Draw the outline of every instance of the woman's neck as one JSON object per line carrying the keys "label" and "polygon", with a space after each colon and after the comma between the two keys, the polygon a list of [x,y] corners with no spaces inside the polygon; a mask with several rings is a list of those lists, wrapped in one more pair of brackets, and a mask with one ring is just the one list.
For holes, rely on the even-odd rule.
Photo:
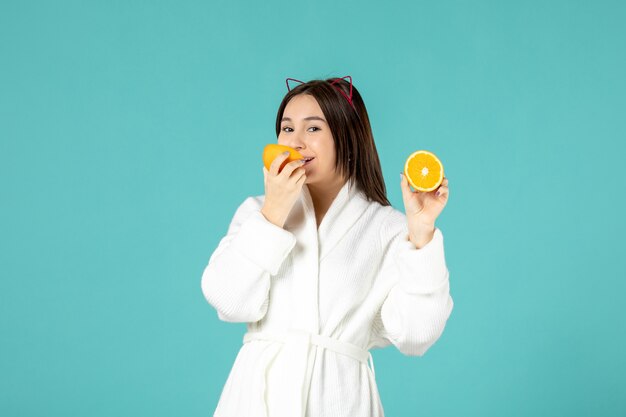
{"label": "woman's neck", "polygon": [[307,184],[315,210],[317,226],[321,224],[323,218],[346,181],[346,179],[340,178],[332,184],[326,184],[322,186],[314,184]]}

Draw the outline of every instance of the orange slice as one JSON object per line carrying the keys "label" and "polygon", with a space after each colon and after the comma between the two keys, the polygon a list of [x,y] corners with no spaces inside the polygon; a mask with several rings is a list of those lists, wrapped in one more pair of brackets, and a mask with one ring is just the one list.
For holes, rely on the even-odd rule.
{"label": "orange slice", "polygon": [[424,150],[418,150],[410,155],[406,161],[404,169],[404,173],[410,185],[415,189],[419,191],[426,192],[434,190],[440,185],[443,180],[444,174],[443,166],[440,160],[431,152]]}
{"label": "orange slice", "polygon": [[271,164],[277,156],[286,151],[290,152],[289,156],[281,164],[279,168],[279,172],[283,169],[286,164],[296,160],[303,159],[303,156],[295,149],[285,145],[276,144],[272,143],[265,146],[263,153],[263,159],[264,165],[269,172]]}

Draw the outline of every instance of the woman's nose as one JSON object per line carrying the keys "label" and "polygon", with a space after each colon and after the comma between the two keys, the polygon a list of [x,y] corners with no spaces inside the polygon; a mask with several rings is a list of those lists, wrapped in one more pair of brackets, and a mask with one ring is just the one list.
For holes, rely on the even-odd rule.
{"label": "woman's nose", "polygon": [[283,139],[282,144],[289,146],[297,150],[299,150],[304,149],[305,145],[305,144],[300,135],[295,132],[284,138]]}

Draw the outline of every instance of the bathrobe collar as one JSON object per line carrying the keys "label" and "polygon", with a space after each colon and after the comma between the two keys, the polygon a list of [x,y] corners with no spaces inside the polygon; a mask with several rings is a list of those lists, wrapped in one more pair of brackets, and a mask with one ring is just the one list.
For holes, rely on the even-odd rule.
{"label": "bathrobe collar", "polygon": [[353,179],[347,181],[339,191],[323,218],[318,229],[317,226],[315,212],[310,192],[308,186],[304,184],[301,198],[306,216],[311,218],[316,229],[318,237],[317,242],[318,246],[319,260],[321,260],[327,255],[347,232],[363,213],[369,204],[366,196]]}
{"label": "bathrobe collar", "polygon": [[301,193],[290,213],[283,227],[295,235],[296,243],[292,250],[294,283],[291,288],[291,329],[302,330],[315,334],[319,333],[319,302],[318,298],[319,280],[319,264],[332,250],[346,234],[364,212],[370,203],[354,181],[347,181],[342,187],[333,201],[318,228],[312,199],[308,186],[304,185]]}

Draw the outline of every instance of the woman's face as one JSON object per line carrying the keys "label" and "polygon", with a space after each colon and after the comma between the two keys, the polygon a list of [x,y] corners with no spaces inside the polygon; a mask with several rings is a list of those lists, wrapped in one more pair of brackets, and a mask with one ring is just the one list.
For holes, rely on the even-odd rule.
{"label": "woman's face", "polygon": [[339,180],[338,175],[335,170],[335,148],[332,134],[321,109],[315,98],[307,94],[300,94],[295,96],[290,100],[285,108],[281,122],[281,127],[278,139],[279,144],[292,147],[299,151],[305,158],[314,158],[304,165],[307,177],[306,184],[317,184],[324,185],[333,184]]}

